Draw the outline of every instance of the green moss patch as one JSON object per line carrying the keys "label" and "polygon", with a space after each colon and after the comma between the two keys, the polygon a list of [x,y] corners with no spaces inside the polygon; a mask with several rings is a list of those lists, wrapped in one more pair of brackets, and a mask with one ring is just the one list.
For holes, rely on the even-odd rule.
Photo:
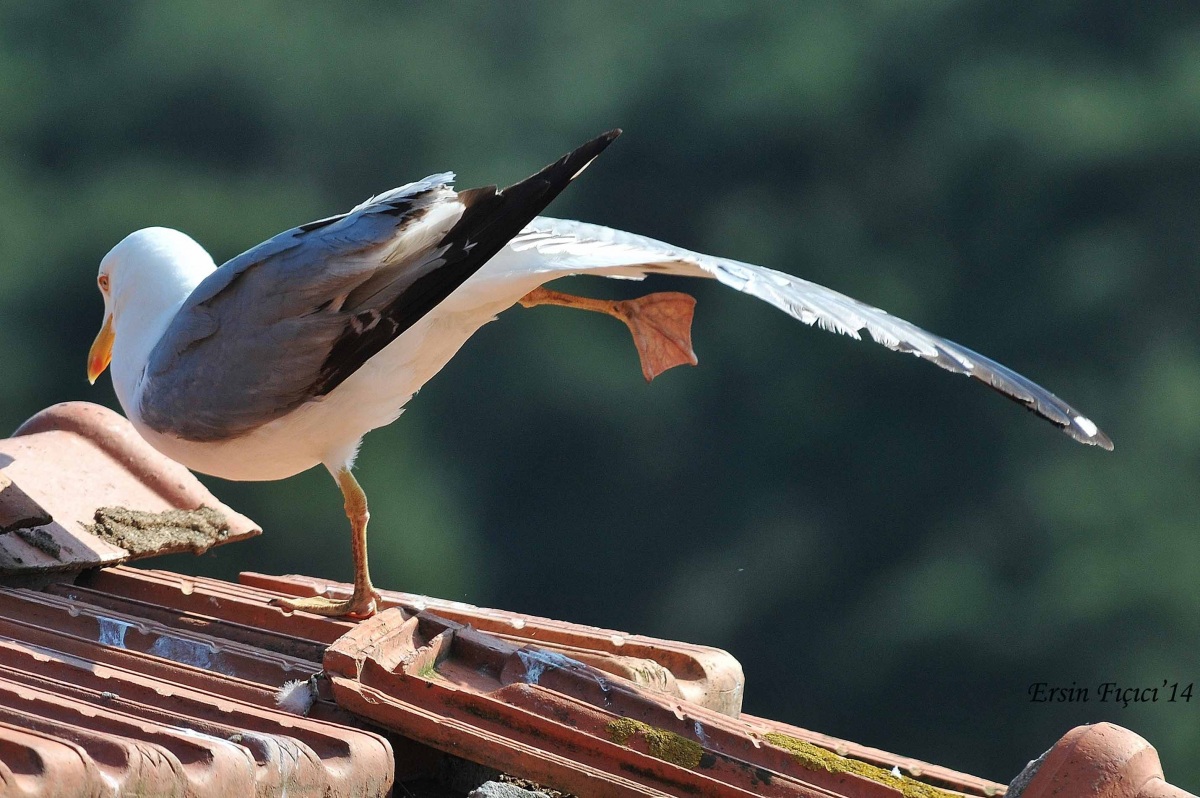
{"label": "green moss patch", "polygon": [[203,506],[195,510],[174,510],[158,513],[142,511],[121,507],[102,507],[96,510],[93,524],[86,526],[88,532],[137,556],[171,553],[191,550],[199,555],[229,536],[229,524],[224,515],[213,508]]}
{"label": "green moss patch", "polygon": [[820,770],[832,773],[852,773],[895,788],[910,798],[961,798],[961,796],[906,777],[893,775],[890,771],[862,761],[844,757],[809,742],[779,733],[767,733],[763,738],[770,744],[788,751],[799,765],[809,770]]}
{"label": "green moss patch", "polygon": [[673,732],[651,726],[643,722],[627,718],[621,718],[610,722],[606,727],[611,741],[625,746],[631,738],[638,737],[644,741],[648,752],[654,757],[688,769],[694,769],[700,764],[703,754],[703,747],[696,742]]}

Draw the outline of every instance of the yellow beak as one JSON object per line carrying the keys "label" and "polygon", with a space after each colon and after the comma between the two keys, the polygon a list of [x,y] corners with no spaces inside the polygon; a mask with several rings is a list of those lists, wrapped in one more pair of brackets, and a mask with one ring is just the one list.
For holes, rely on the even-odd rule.
{"label": "yellow beak", "polygon": [[115,335],[113,329],[113,318],[110,313],[105,319],[104,323],[89,352],[88,363],[88,383],[93,384],[108,366],[111,360],[113,343]]}

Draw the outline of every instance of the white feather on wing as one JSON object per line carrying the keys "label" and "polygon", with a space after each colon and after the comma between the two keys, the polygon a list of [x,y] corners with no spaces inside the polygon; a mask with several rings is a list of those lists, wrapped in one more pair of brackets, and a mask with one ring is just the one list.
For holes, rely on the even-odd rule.
{"label": "white feather on wing", "polygon": [[542,283],[569,274],[592,274],[638,280],[649,272],[716,279],[725,285],[768,302],[804,323],[861,340],[862,331],[887,348],[916,355],[948,370],[973,377],[1052,422],[1077,441],[1112,449],[1112,442],[1092,422],[1061,399],[1025,377],[965,347],[924,330],[887,312],[815,283],[761,266],[697,253],[642,236],[584,222],[538,217],[510,242],[507,251],[498,258],[500,268],[516,269],[543,277]]}

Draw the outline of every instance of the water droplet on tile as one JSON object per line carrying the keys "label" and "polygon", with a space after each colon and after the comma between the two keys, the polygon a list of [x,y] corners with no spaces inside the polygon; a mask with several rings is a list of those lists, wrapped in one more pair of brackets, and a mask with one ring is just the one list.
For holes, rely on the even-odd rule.
{"label": "water droplet on tile", "polygon": [[509,622],[512,628],[519,630],[524,628],[526,624],[525,620],[521,618],[512,618]]}
{"label": "water droplet on tile", "polygon": [[624,637],[620,635],[613,635],[609,638],[611,642],[614,647],[620,647],[624,645],[625,641]]}

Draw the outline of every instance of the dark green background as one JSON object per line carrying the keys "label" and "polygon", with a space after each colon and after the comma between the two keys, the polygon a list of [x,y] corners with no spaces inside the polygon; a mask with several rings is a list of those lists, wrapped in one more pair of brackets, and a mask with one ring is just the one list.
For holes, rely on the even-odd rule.
{"label": "dark green background", "polygon": [[[873,345],[821,333],[717,284],[661,281],[645,286],[693,291],[699,300],[694,341],[702,364],[643,384],[627,333],[611,320],[555,309],[513,310],[478,335],[393,426],[367,438],[359,475],[373,503],[372,566],[379,585],[722,647],[745,664],[748,711],[1005,781],[1075,724],[1107,718],[1144,734],[1162,751],[1170,780],[1200,787],[1200,695],[1190,703],[1031,705],[1029,684],[1200,682],[1196,645],[1200,624],[1200,355],[1197,351],[1200,4],[1119,2],[597,3],[91,3],[44,0],[0,5],[0,427],[7,430],[51,402],[83,398],[116,406],[108,379],[88,389],[83,358],[101,319],[94,273],[104,252],[132,229],[159,223],[192,233],[220,262],[282,229],[347,208],[370,194],[441,169],[457,169],[463,186],[517,180],[597,132],[620,125],[627,133],[551,211],[651,235],[683,246],[780,268],[843,290],[1004,361],[1078,405],[1116,440],[1115,454],[1084,447],[971,382]],[[170,567],[228,576],[243,568],[350,578],[342,505],[327,474],[315,471],[278,484],[209,483],[219,496],[265,525],[264,537]],[[583,279],[566,286],[593,295],[631,295],[644,287]]]}

